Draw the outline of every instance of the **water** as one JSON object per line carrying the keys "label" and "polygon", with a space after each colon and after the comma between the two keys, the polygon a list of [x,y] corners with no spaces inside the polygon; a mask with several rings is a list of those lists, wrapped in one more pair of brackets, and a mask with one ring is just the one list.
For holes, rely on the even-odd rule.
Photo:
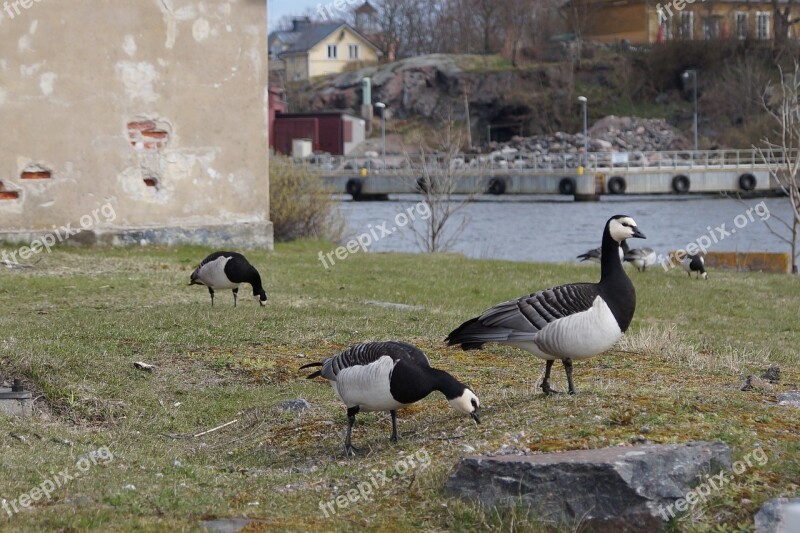
{"label": "water", "polygon": [[[786,198],[753,199],[741,201],[724,197],[692,196],[643,196],[605,197],[599,202],[576,202],[546,197],[507,196],[503,197],[479,197],[456,214],[451,227],[464,224],[463,232],[456,238],[450,250],[474,258],[488,258],[518,261],[553,262],[576,262],[576,256],[600,245],[603,226],[610,215],[623,214],[633,216],[647,240],[632,239],[632,247],[648,246],[665,255],[672,250],[684,249],[692,242],[710,242],[709,251],[754,251],[787,252],[788,246],[771,233],[762,221],[763,217],[784,235],[789,234],[777,220],[778,216],[790,221],[791,209]],[[373,241],[368,248],[372,252],[420,252],[412,227],[423,229],[421,218],[428,212],[420,203],[422,196],[400,195],[387,202],[342,202],[342,210],[348,225],[347,239],[368,233]],[[416,218],[416,222],[404,224],[407,210]],[[748,217],[747,209],[755,206]]]}

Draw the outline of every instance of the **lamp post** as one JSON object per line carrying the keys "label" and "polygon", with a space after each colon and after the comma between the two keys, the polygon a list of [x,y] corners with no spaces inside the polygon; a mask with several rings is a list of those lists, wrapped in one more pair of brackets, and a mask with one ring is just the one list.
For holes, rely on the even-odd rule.
{"label": "lamp post", "polygon": [[382,136],[382,150],[383,170],[387,169],[386,168],[386,151],[385,128],[385,112],[386,104],[379,102],[374,105],[381,110]]}
{"label": "lamp post", "polygon": [[697,87],[697,72],[694,68],[686,71],[681,75],[685,82],[688,82],[691,77],[693,84],[693,103],[694,107],[693,126],[693,137],[694,151],[698,152],[698,110]]}
{"label": "lamp post", "polygon": [[584,169],[588,166],[588,104],[588,98],[584,96],[579,96],[577,101],[581,102],[583,118],[583,123],[584,157]]}

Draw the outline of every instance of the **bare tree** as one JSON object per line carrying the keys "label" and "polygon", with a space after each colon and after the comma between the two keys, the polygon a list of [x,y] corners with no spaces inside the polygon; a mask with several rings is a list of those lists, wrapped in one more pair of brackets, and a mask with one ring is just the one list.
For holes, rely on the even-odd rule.
{"label": "bare tree", "polygon": [[[775,92],[769,85],[763,96],[763,107],[775,122],[777,140],[763,139],[764,147],[757,147],[759,154],[769,168],[770,175],[785,194],[791,207],[791,220],[772,215],[785,230],[779,231],[764,220],[771,233],[789,245],[791,252],[792,273],[798,273],[797,259],[800,254],[798,247],[798,235],[800,229],[800,65],[796,60],[793,72],[787,76],[780,67],[781,83]],[[772,99],[768,96],[772,92]]]}
{"label": "bare tree", "polygon": [[[423,196],[423,202],[428,207],[429,215],[424,224],[414,225],[412,229],[418,246],[425,252],[443,252],[451,248],[462,234],[468,221],[464,214],[460,213],[473,199],[478,190],[474,188],[465,190],[470,182],[466,174],[467,169],[464,160],[459,156],[461,149],[461,134],[452,120],[447,120],[439,145],[432,149],[421,144],[419,167],[422,175],[416,182],[416,187]],[[461,194],[456,193],[462,187]]]}
{"label": "bare tree", "polygon": [[791,28],[798,23],[800,23],[800,16],[794,16],[793,13],[797,4],[797,0],[771,0],[773,12],[774,26],[774,41],[777,48],[782,50],[788,39]]}

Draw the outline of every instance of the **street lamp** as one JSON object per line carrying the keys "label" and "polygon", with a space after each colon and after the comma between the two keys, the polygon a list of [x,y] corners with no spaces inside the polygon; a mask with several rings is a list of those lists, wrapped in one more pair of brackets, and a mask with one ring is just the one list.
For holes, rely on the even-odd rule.
{"label": "street lamp", "polygon": [[383,170],[387,169],[386,168],[386,151],[385,128],[385,112],[386,104],[379,102],[374,105],[381,110],[382,134],[382,148]]}
{"label": "street lamp", "polygon": [[698,151],[698,110],[697,87],[697,72],[694,68],[683,72],[682,77],[685,82],[688,82],[691,77],[693,84],[693,97],[694,109],[693,126],[694,148],[694,152]]}
{"label": "street lamp", "polygon": [[579,96],[577,101],[581,102],[582,108],[583,120],[584,154],[584,168],[588,167],[588,109],[587,111],[588,98],[584,96]]}

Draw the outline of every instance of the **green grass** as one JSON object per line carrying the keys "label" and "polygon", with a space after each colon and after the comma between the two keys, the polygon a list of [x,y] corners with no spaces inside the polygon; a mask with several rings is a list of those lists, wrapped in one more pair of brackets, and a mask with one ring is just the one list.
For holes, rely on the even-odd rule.
{"label": "green grass", "polygon": [[[800,475],[799,412],[775,405],[775,393],[799,382],[800,300],[796,276],[713,272],[705,283],[675,271],[630,272],[638,290],[638,308],[630,333],[614,352],[574,365],[578,396],[543,398],[537,387],[545,364],[516,349],[496,346],[469,354],[442,346],[448,331],[493,303],[563,282],[597,279],[598,267],[469,260],[455,255],[355,254],[325,272],[316,253],[332,249],[329,242],[304,242],[278,246],[274,253],[251,252],[247,255],[260,268],[271,300],[261,309],[245,289],[235,310],[230,292],[221,291],[212,310],[206,289],[187,286],[191,269],[210,251],[202,248],[93,250],[64,248],[43,257],[33,270],[0,270],[0,378],[22,377],[35,394],[37,416],[29,420],[0,418],[0,499],[13,500],[64,469],[74,470],[80,456],[106,445],[115,457],[51,493],[53,497],[9,518],[0,510],[0,531],[193,531],[204,518],[246,516],[263,519],[252,530],[327,531],[509,531],[540,531],[545,527],[516,509],[492,514],[443,495],[441,487],[450,470],[466,453],[496,451],[505,445],[540,452],[629,444],[647,426],[646,438],[655,443],[719,439],[731,445],[736,460],[760,444],[770,459],[765,466],[752,469],[673,525],[676,530],[707,531],[721,523],[728,532],[747,526],[765,498],[797,494]],[[481,426],[452,410],[438,393],[400,414],[400,443],[390,445],[387,414],[359,414],[353,442],[369,450],[368,456],[347,460],[340,453],[346,412],[325,382],[305,380],[300,365],[335,353],[352,342],[391,338],[418,343],[434,363],[472,386],[484,403]],[[427,453],[431,465],[394,477],[367,501],[357,502],[327,519],[318,506],[383,472],[391,474],[398,459]],[[739,391],[745,375],[761,372],[771,363],[781,365],[782,381],[773,391]],[[296,416],[275,408],[279,401],[303,397],[313,409]],[[422,307],[411,312],[366,304],[370,299]],[[133,368],[135,360],[157,365],[152,374]],[[191,436],[234,420],[234,424],[200,437]],[[561,369],[554,374],[556,388],[565,388]]]}

